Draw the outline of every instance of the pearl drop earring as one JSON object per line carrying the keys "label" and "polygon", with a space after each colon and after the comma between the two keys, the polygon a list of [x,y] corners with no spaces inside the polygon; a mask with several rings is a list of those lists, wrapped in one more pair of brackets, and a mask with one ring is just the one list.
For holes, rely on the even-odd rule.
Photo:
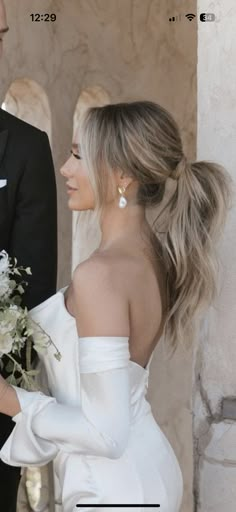
{"label": "pearl drop earring", "polygon": [[120,194],[119,204],[119,208],[125,208],[127,204],[127,200],[124,196],[123,194],[125,191],[125,187],[118,187],[118,190],[121,195]]}

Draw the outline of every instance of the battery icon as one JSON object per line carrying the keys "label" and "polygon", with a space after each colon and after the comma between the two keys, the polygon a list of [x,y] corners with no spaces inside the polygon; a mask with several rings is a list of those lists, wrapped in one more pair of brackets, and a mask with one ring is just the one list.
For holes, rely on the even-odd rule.
{"label": "battery icon", "polygon": [[200,16],[200,21],[204,22],[208,22],[215,21],[215,14],[213,13],[201,13]]}

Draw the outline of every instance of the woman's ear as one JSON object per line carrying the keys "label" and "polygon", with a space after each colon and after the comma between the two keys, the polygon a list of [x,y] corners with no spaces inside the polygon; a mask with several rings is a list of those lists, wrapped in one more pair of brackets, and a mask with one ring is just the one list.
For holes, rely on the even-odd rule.
{"label": "woman's ear", "polygon": [[132,182],[137,181],[134,178],[125,174],[124,171],[119,171],[118,175],[117,184],[119,186],[127,188]]}

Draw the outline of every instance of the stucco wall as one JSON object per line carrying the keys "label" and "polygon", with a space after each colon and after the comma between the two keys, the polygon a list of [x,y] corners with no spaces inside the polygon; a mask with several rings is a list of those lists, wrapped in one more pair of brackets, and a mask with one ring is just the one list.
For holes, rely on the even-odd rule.
{"label": "stucco wall", "polygon": [[195,512],[236,512],[236,455],[235,451],[236,427],[236,374],[235,370],[236,352],[235,334],[236,330],[236,260],[235,256],[236,236],[235,184],[236,172],[235,160],[236,118],[236,88],[235,84],[236,68],[236,10],[234,0],[227,0],[227,2],[198,0],[198,12],[213,12],[217,16],[214,23],[200,23],[198,30],[198,116],[197,153],[198,159],[209,159],[217,161],[225,166],[234,180],[233,187],[234,192],[233,199],[234,206],[229,214],[227,223],[217,251],[220,259],[219,288],[221,293],[210,309],[206,317],[194,364],[195,371],[193,391],[194,405],[194,419],[193,423],[194,437],[194,455],[195,463],[194,476]]}

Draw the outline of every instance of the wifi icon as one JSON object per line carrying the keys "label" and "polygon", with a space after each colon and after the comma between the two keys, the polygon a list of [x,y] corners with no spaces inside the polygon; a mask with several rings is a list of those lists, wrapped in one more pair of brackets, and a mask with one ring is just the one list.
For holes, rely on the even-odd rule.
{"label": "wifi icon", "polygon": [[189,21],[191,21],[197,16],[194,14],[187,14],[185,15]]}

